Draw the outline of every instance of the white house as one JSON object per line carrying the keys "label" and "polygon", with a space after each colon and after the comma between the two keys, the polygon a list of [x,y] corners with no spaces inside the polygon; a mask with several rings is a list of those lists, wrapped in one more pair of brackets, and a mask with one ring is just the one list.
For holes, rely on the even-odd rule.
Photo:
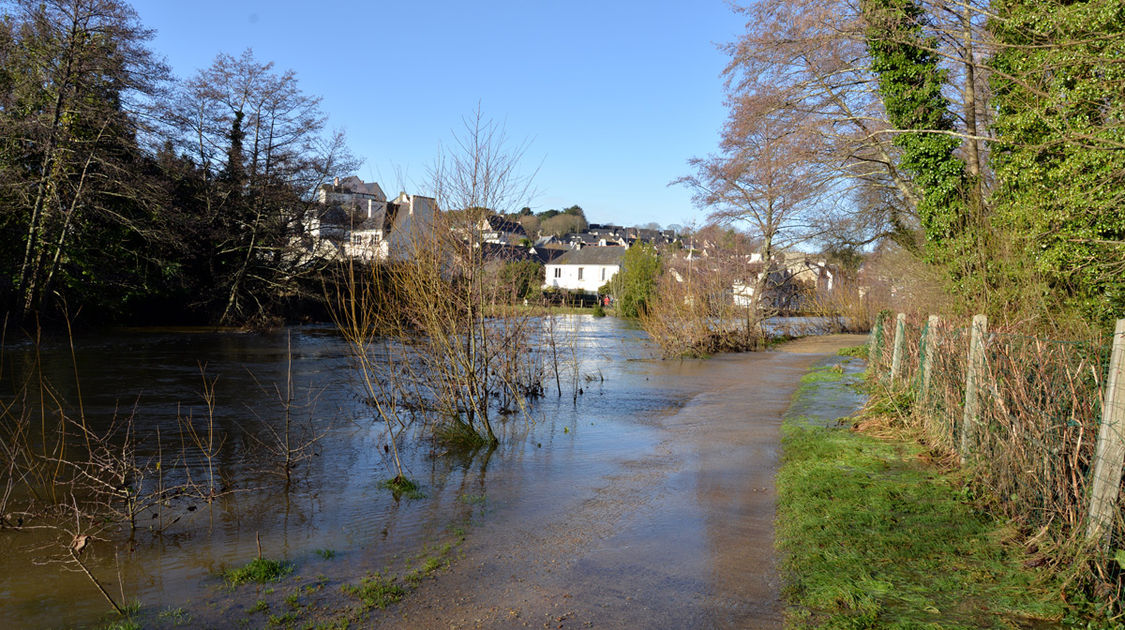
{"label": "white house", "polygon": [[305,232],[313,241],[313,255],[326,256],[332,251],[337,256],[373,261],[409,259],[419,242],[432,233],[437,208],[435,199],[404,193],[389,202],[377,182],[365,183],[357,177],[351,176],[319,187],[316,192],[319,208],[306,224]]}
{"label": "white house", "polygon": [[545,265],[545,279],[544,288],[556,288],[589,293],[597,293],[598,289],[611,279],[621,270],[625,247],[586,247],[570,251]]}
{"label": "white house", "polygon": [[434,235],[434,225],[438,209],[434,198],[408,194],[402,191],[392,202],[388,202],[387,218],[384,223],[388,226],[382,240],[381,260],[407,260],[413,258],[416,252],[430,247],[430,242]]}

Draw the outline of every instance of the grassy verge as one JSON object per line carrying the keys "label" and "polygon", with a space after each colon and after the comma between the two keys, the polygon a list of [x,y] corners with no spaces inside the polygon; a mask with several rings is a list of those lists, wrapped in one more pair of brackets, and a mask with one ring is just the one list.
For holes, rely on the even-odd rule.
{"label": "grassy verge", "polygon": [[[1068,613],[1058,584],[1023,567],[1027,557],[1016,533],[974,509],[955,470],[939,466],[922,447],[902,436],[890,437],[883,430],[879,438],[845,428],[827,428],[805,418],[789,418],[783,426],[783,463],[777,479],[778,497],[777,543],[786,584],[787,619],[791,627],[872,628],[976,628],[1049,627],[1062,622]],[[817,396],[818,384],[845,378],[842,371],[821,368],[807,375],[798,396]]]}

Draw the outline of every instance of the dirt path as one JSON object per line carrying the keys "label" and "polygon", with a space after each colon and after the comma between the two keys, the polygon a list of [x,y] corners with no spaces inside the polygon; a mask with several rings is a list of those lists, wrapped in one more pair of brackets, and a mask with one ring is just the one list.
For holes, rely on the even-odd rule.
{"label": "dirt path", "polygon": [[[374,620],[383,627],[438,628],[548,627],[553,628],[780,628],[782,621],[773,547],[774,475],[778,467],[779,425],[803,372],[825,354],[864,341],[862,336],[840,335],[799,340],[771,352],[733,355],[671,367],[669,378],[699,384],[699,393],[673,415],[639,420],[658,426],[659,440],[609,467],[592,489],[584,487],[545,507],[499,506],[472,530],[451,570],[425,583],[401,603]],[[520,500],[534,505],[535,496]]]}

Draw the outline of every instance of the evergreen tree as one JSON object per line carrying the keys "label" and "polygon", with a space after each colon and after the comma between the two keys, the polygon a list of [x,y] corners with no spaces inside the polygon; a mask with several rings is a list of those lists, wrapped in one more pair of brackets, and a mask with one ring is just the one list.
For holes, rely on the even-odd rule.
{"label": "evergreen tree", "polygon": [[614,277],[611,283],[620,316],[627,318],[637,318],[644,314],[655,295],[657,279],[661,271],[661,261],[654,246],[638,241],[627,250],[622,260],[622,269]]}
{"label": "evergreen tree", "polygon": [[144,47],[152,32],[141,27],[131,7],[116,0],[15,0],[3,3],[0,15],[0,68],[0,137],[4,143],[0,165],[0,196],[5,201],[0,210],[0,229],[7,235],[2,273],[9,303],[19,317],[40,311],[56,296],[74,303],[110,308],[136,289],[150,262],[141,250],[150,239],[151,211],[148,182],[140,175],[142,158],[137,142],[142,118],[138,113],[168,71]]}

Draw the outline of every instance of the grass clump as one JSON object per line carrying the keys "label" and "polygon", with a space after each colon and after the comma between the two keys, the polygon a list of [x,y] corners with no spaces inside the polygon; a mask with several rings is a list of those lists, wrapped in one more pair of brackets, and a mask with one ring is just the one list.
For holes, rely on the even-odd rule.
{"label": "grass clump", "polygon": [[222,575],[228,584],[233,587],[252,582],[259,583],[276,582],[291,572],[293,568],[291,564],[264,558],[257,558],[246,565],[224,571]]}
{"label": "grass clump", "polygon": [[104,630],[141,630],[142,626],[137,622],[131,619],[122,619],[114,622],[104,627]]}
{"label": "grass clump", "polygon": [[186,609],[182,607],[170,608],[164,610],[159,613],[158,618],[163,621],[168,621],[178,626],[191,622],[191,616]]}
{"label": "grass clump", "polygon": [[292,593],[285,597],[284,601],[290,608],[295,610],[301,607],[299,600],[299,595],[296,593]]}
{"label": "grass clump", "polygon": [[336,551],[331,549],[318,549],[315,553],[325,560],[330,560],[336,557]]}
{"label": "grass clump", "polygon": [[288,612],[281,615],[271,615],[268,619],[268,624],[272,626],[287,626],[297,621],[297,615],[292,612]]}
{"label": "grass clump", "polygon": [[360,600],[366,608],[375,608],[384,609],[387,605],[400,601],[406,594],[407,590],[392,578],[376,573],[361,579],[359,585],[347,584],[342,587],[343,592]]}
{"label": "grass clump", "polygon": [[426,496],[413,481],[403,476],[398,476],[380,483],[380,487],[391,491],[396,500],[405,497],[409,499],[420,499]]}
{"label": "grass clump", "polygon": [[447,448],[458,451],[470,452],[488,445],[488,439],[467,423],[458,418],[452,418],[440,423],[434,429],[434,437],[441,444]]}
{"label": "grass clump", "polygon": [[1061,621],[1065,611],[1058,597],[1059,587],[1038,583],[1035,575],[1020,566],[1022,550],[1003,543],[1010,538],[1002,524],[979,513],[965,501],[957,475],[934,468],[919,458],[922,448],[906,442],[884,441],[847,430],[805,425],[799,418],[783,425],[783,464],[777,478],[778,496],[777,545],[782,554],[782,569],[787,581],[788,616],[793,625],[860,628],[938,627],[943,628],[1013,627],[1031,620]]}
{"label": "grass clump", "polygon": [[853,357],[864,359],[868,358],[869,351],[869,347],[865,344],[842,348],[836,351],[838,356]]}

